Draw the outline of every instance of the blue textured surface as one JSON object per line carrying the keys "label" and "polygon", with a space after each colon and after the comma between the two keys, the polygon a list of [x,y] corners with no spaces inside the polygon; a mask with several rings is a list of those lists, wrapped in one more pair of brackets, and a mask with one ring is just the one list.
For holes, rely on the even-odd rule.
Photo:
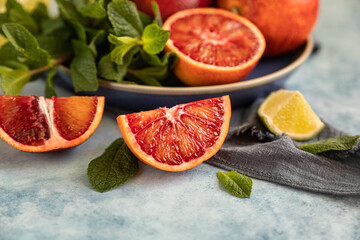
{"label": "blue textured surface", "polygon": [[[122,111],[108,108],[99,127],[91,138],[83,144],[73,149],[57,153],[35,154],[20,152],[0,140],[0,239],[198,239],[360,239],[360,197],[337,197],[306,192],[267,182],[254,179],[252,195],[250,199],[239,199],[226,192],[216,179],[217,168],[204,164],[183,173],[168,173],[140,164],[140,169],[137,175],[124,185],[109,192],[101,194],[93,191],[87,179],[86,172],[88,162],[102,153],[113,140],[120,136],[115,119]],[[360,134],[360,24],[360,2],[356,0],[342,1],[328,0],[322,2],[320,18],[314,34],[315,39],[321,43],[321,50],[309,60],[292,75],[287,83],[287,88],[301,91],[317,113],[329,123],[351,134]],[[44,85],[41,80],[30,84],[24,89],[23,94],[42,94]],[[58,87],[60,95],[66,96],[71,94]],[[236,110],[231,123],[236,123]]]}

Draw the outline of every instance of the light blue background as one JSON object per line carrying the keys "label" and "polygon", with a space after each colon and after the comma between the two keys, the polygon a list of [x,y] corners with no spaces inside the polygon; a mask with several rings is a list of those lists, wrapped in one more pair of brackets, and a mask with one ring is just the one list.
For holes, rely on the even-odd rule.
{"label": "light blue background", "polygon": [[[337,197],[307,192],[267,182],[254,179],[253,191],[250,199],[239,199],[226,192],[217,180],[216,174],[219,169],[207,164],[203,164],[189,171],[178,173],[162,172],[141,163],[139,173],[123,186],[103,194],[98,193],[92,190],[86,175],[87,166],[91,159],[101,154],[110,143],[120,136],[115,119],[122,111],[107,108],[99,128],[91,138],[83,144],[73,149],[57,153],[36,154],[20,152],[0,140],[0,239],[255,239],[360,239],[360,197]],[[319,21],[313,35],[321,45],[321,50],[296,71],[287,83],[287,88],[301,91],[317,113],[329,123],[351,134],[360,134],[360,0],[337,1],[333,0],[321,1],[321,9]],[[43,95],[44,81],[37,81],[27,85],[22,94]],[[58,87],[59,95],[66,96],[71,94]],[[236,120],[236,111],[234,111],[232,123]]]}

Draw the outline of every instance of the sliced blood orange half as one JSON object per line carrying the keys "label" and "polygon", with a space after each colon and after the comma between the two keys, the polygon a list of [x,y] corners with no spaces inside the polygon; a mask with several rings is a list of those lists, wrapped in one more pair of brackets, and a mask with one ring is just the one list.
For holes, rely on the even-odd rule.
{"label": "sliced blood orange half", "polygon": [[229,96],[224,96],[183,104],[177,105],[171,108],[163,108],[124,115],[120,115],[117,119],[122,136],[130,150],[143,162],[158,169],[169,171],[183,171],[195,167],[215,154],[220,148],[224,141],[228,131],[231,114],[231,106]]}
{"label": "sliced blood orange half", "polygon": [[30,152],[43,152],[73,147],[82,143],[90,137],[94,133],[100,122],[103,114],[104,104],[104,97],[85,97],[81,96],[67,97],[53,97],[47,100],[43,97],[29,96],[18,96],[0,95],[0,137],[12,146],[20,150]]}
{"label": "sliced blood orange half", "polygon": [[177,53],[179,57],[179,61],[175,67],[174,71],[177,77],[186,84],[191,85],[211,85],[235,82],[242,80],[257,64],[264,52],[265,48],[265,40],[262,34],[257,27],[248,20],[236,14],[221,9],[209,8],[198,8],[196,9],[189,9],[178,12],[168,18],[164,23],[163,28],[171,31],[170,38],[166,44],[165,50]]}

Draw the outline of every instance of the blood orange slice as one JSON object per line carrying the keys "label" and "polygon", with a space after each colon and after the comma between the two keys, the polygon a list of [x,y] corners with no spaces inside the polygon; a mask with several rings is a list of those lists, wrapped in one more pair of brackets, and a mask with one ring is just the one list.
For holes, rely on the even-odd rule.
{"label": "blood orange slice", "polygon": [[195,167],[215,154],[220,148],[224,141],[228,131],[231,114],[231,106],[229,96],[224,96],[183,104],[177,105],[171,108],[163,108],[124,115],[120,115],[117,119],[122,136],[130,150],[143,162],[158,169],[169,171],[183,171]]}
{"label": "blood orange slice", "polygon": [[0,95],[0,137],[12,146],[20,150],[30,152],[42,152],[73,147],[82,143],[90,137],[94,133],[100,122],[102,117],[104,106],[104,97],[82,97],[78,96],[70,97],[53,97],[47,100],[43,97],[29,96],[18,96]]}
{"label": "blood orange slice", "polygon": [[163,28],[172,32],[164,50],[178,53],[179,60],[174,70],[177,77],[186,84],[191,85],[211,85],[235,82],[242,80],[257,64],[264,52],[265,48],[265,40],[262,34],[255,25],[248,20],[236,14],[221,9],[209,8],[199,8],[195,9],[189,9],[178,12],[168,18],[164,23]]}

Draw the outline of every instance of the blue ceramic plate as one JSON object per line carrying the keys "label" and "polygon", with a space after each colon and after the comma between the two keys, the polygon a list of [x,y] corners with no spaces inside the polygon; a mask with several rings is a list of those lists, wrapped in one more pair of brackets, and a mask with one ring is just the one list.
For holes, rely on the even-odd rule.
{"label": "blue ceramic plate", "polygon": [[[226,95],[230,95],[232,107],[237,107],[247,105],[257,98],[264,96],[275,90],[282,88],[286,80],[292,72],[300,66],[311,54],[313,47],[313,39],[309,38],[305,44],[289,54],[275,58],[263,58],[245,80],[235,83],[212,86],[194,87],[159,87],[139,85],[131,85],[108,81],[99,80],[99,89],[95,92],[83,92],[79,95],[92,95],[105,96],[107,104],[114,106],[138,111],[152,109],[165,106],[170,107],[177,104]],[[67,87],[71,86],[71,81],[68,68],[60,67],[58,74],[64,80]]]}

